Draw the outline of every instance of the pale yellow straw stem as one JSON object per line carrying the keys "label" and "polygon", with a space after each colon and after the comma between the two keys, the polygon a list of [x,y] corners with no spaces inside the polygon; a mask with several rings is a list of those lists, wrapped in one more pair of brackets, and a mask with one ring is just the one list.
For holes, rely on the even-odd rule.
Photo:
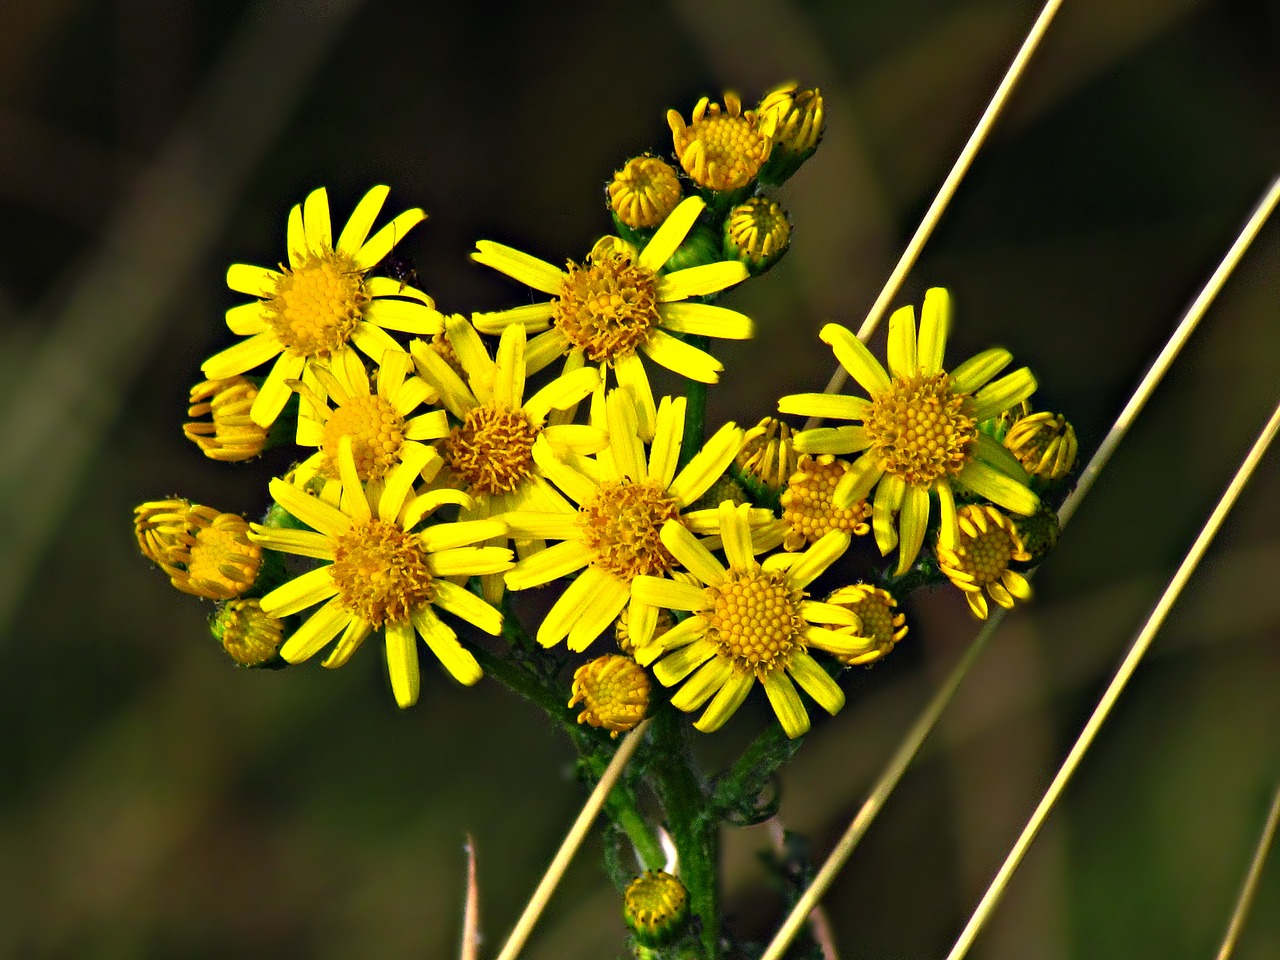
{"label": "pale yellow straw stem", "polygon": [[1223,942],[1215,960],[1230,960],[1249,910],[1252,904],[1262,872],[1262,868],[1275,837],[1280,819],[1280,788],[1272,799],[1271,808],[1258,843],[1246,878],[1236,901],[1231,920]]}
{"label": "pale yellow straw stem", "polygon": [[474,841],[468,833],[466,840],[465,848],[467,856],[467,878],[460,960],[478,960],[480,939],[479,914],[479,898]]}
{"label": "pale yellow straw stem", "polygon": [[1029,847],[1104,723],[1213,539],[1280,428],[1280,405],[1278,405],[1174,576],[1120,665],[1085,726],[965,927],[946,960],[961,960],[990,916]]}
{"label": "pale yellow straw stem", "polygon": [[537,887],[499,955],[497,960],[514,960],[523,948],[533,928],[603,806],[607,797],[641,743],[650,721],[645,720],[623,740],[598,783],[587,800]]}
{"label": "pale yellow straw stem", "polygon": [[[869,828],[969,672],[1006,616],[1006,608],[998,607],[919,716],[880,775],[864,803],[763,954],[760,960],[778,960],[798,933],[806,918],[830,887]],[[1280,199],[1280,178],[1271,184],[1226,255],[1187,310],[1174,333],[1082,472],[1080,483],[1059,512],[1059,524],[1063,529],[1167,370]]]}
{"label": "pale yellow straw stem", "polygon": [[[857,335],[864,343],[870,338],[945,211],[1027,65],[1064,0],[1048,0],[1031,29],[909,242],[858,331]],[[839,393],[847,379],[847,371],[838,366],[825,389],[826,393]],[[811,418],[806,425],[807,429],[818,425],[820,418]]]}

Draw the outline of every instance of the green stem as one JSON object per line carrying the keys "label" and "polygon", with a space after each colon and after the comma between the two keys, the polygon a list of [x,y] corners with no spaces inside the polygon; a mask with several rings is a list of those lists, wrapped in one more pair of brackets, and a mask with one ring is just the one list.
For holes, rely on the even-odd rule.
{"label": "green stem", "polygon": [[664,807],[668,825],[679,856],[680,876],[689,893],[690,912],[700,919],[703,960],[718,960],[720,940],[719,897],[717,878],[718,844],[718,820],[709,815],[707,797],[702,781],[693,766],[688,737],[679,720],[679,712],[665,705],[654,716],[652,730],[655,757],[651,767],[656,779],[656,787]]}

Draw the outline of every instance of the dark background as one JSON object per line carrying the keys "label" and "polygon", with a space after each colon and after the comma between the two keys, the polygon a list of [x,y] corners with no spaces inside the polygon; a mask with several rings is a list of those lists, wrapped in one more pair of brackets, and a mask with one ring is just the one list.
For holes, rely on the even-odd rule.
{"label": "dark background", "polygon": [[[553,261],[582,256],[607,225],[600,194],[611,171],[640,149],[671,150],[664,112],[734,88],[749,102],[785,78],[822,86],[830,127],[823,149],[780,195],[795,219],[795,246],[778,268],[725,300],[758,320],[758,339],[725,349],[725,383],[712,393],[712,419],[754,423],[785,392],[821,389],[833,362],[814,334],[827,319],[858,325],[1037,11],[1025,0],[906,0],[506,5],[47,0],[0,5],[0,807],[0,956],[83,957],[456,956],[467,832],[477,843],[487,956],[495,952],[580,801],[567,744],[491,682],[466,691],[427,668],[419,707],[395,709],[374,644],[341,671],[238,672],[203,632],[210,606],[177,593],[137,555],[129,525],[134,503],[176,493],[250,515],[263,508],[271,461],[237,468],[208,462],[181,435],[186,393],[204,357],[227,343],[225,265],[282,259],[286,210],[316,185],[328,185],[338,225],[370,184],[392,185],[388,211],[421,204],[431,216],[402,247],[443,309],[465,311],[520,303],[521,291],[466,259],[476,238],[501,239]],[[1070,0],[899,299],[946,284],[957,306],[949,363],[1001,342],[1039,375],[1038,405],[1068,413],[1089,453],[1280,165],[1280,14],[1275,3],[1178,0]],[[945,953],[1084,720],[1107,678],[1275,402],[1280,370],[1280,228],[1265,230],[1037,579],[1034,604],[1010,618],[827,900],[842,958],[925,958]],[[975,958],[1206,957],[1215,953],[1280,770],[1279,468],[1273,453],[1240,504],[974,950]],[[955,591],[913,601],[908,638],[881,667],[849,676],[846,711],[817,727],[782,783],[784,820],[827,850],[914,715],[976,630]],[[590,849],[575,867],[526,953],[531,958],[598,958],[622,952],[617,900]],[[741,928],[768,934],[778,910],[753,854],[768,838],[755,828],[726,838],[727,909]],[[1237,957],[1280,957],[1280,868],[1271,863]],[[709,761],[726,758],[766,720],[755,700],[724,733],[704,739]]]}

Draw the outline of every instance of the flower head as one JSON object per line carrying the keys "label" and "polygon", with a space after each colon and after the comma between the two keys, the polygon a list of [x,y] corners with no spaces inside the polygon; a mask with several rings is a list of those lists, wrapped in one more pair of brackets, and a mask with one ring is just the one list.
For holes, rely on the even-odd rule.
{"label": "flower head", "polygon": [[[897,602],[887,590],[865,584],[856,584],[837,589],[827,599],[826,603],[845,608],[858,618],[861,627],[854,632],[870,642],[869,648],[854,655],[837,654],[837,659],[848,666],[871,663],[885,656],[907,633],[904,615],[896,611]],[[837,632],[850,632],[851,628],[837,627]]]}
{"label": "flower head", "polygon": [[791,239],[791,225],[785,210],[775,200],[758,195],[730,209],[724,225],[724,244],[726,253],[732,258],[744,263],[752,274],[757,274],[772,267],[787,252]]}
{"label": "flower head", "polygon": [[835,507],[833,497],[839,482],[851,468],[851,464],[827,453],[815,457],[802,455],[781,496],[782,518],[788,528],[782,546],[789,551],[796,551],[816,542],[828,533],[837,530],[860,536],[871,531],[866,521],[871,516],[871,508],[865,500],[860,500],[847,507]]}
{"label": "flower head", "polygon": [[720,530],[728,568],[679,524],[667,523],[662,530],[662,543],[701,585],[641,575],[632,584],[633,599],[653,606],[685,611],[691,614],[660,639],[637,651],[641,663],[651,663],[655,677],[666,687],[684,682],[670,702],[679,709],[692,712],[711,702],[694,725],[706,733],[720,728],[741,704],[757,681],[762,684],[787,736],[795,738],[809,730],[809,714],[796,688],[797,683],[827,712],[834,714],[844,705],[844,694],[808,651],[812,648],[850,657],[866,650],[870,641],[837,628],[860,628],[859,620],[846,609],[809,600],[805,589],[843,555],[851,540],[847,532],[830,532],[804,554],[771,556],[759,564],[754,558],[750,535],[749,508],[723,504],[720,509]]}
{"label": "flower head", "polygon": [[362,198],[337,240],[333,243],[327,192],[318,188],[290,212],[287,231],[288,265],[276,270],[235,263],[226,274],[229,288],[259,299],[227,310],[226,319],[231,332],[248,338],[207,360],[201,367],[206,377],[219,380],[240,374],[276,359],[252,406],[249,415],[261,427],[271,426],[291,395],[286,380],[297,379],[316,389],[311,364],[325,363],[340,381],[359,361],[352,349],[353,345],[377,362],[387,349],[403,349],[385,330],[397,330],[426,335],[440,331],[442,319],[429,296],[390,277],[366,276],[426,214],[417,208],[402,213],[371,237],[367,235],[390,189],[378,185]]}
{"label": "flower head", "polygon": [[529,373],[538,371],[560,356],[566,356],[566,372],[588,361],[615,372],[619,384],[629,388],[636,395],[643,437],[652,438],[656,406],[648,377],[638,353],[687,378],[704,383],[716,383],[723,366],[714,357],[671,334],[689,334],[743,340],[753,335],[752,321],[744,315],[712,304],[687,302],[689,298],[715,293],[747,278],[747,269],[738,262],[711,263],[662,274],[658,273],[684,239],[706,205],[693,196],[681,202],[640,251],[618,238],[607,237],[598,242],[583,265],[570,262],[564,270],[493,241],[480,241],[472,258],[552,296],[552,300],[473,317],[477,329],[494,334],[515,323],[540,334],[529,343]]}
{"label": "flower head", "polygon": [[1059,481],[1069,474],[1076,461],[1078,445],[1074,429],[1064,416],[1041,411],[1019,418],[1009,429],[1003,440],[1004,444],[1032,476],[1042,481]]}
{"label": "flower head", "polygon": [[143,553],[165,571],[174,587],[184,592],[209,599],[226,600],[240,596],[252,587],[262,563],[261,549],[248,538],[248,523],[238,514],[223,513],[212,507],[176,499],[144,504],[135,509],[135,533]]}
{"label": "flower head", "polygon": [[848,505],[874,492],[873,529],[882,555],[899,548],[897,574],[905,573],[919,553],[929,519],[931,494],[938,496],[940,511],[940,544],[953,550],[958,537],[953,486],[963,488],[1017,513],[1031,515],[1039,504],[1023,468],[1003,446],[977,429],[978,422],[998,416],[1030,395],[1037,383],[1026,367],[993,381],[1012,358],[1006,349],[994,348],[978,354],[948,373],[942,365],[950,314],[949,296],[941,287],[927,291],[918,334],[912,307],[903,307],[890,317],[887,371],[848,329],[831,323],[820,332],[844,368],[871,397],[803,393],[782,398],[778,409],[787,413],[861,421],[861,425],[807,430],[796,435],[796,448],[808,453],[861,454],[835,490],[835,505]]}
{"label": "flower head", "polygon": [[199,446],[206,456],[214,460],[230,462],[247,460],[260,455],[266,444],[268,431],[251,419],[250,410],[259,392],[258,387],[241,375],[220,380],[206,380],[191,388],[188,415],[194,419],[183,426],[184,435]]}
{"label": "flower head", "polygon": [[624,892],[624,921],[642,947],[654,948],[669,944],[684,930],[688,915],[688,891],[677,877],[664,871],[648,871],[631,881]]}
{"label": "flower head", "polygon": [[231,658],[242,666],[258,666],[274,659],[283,638],[284,621],[264,612],[258,599],[247,598],[230,600],[220,605],[210,623],[211,632]]}
{"label": "flower head", "polygon": [[701,187],[720,192],[732,192],[746,187],[756,178],[770,153],[776,117],[759,115],[753,110],[743,111],[740,98],[735,94],[726,92],[723,107],[704,97],[695,105],[689,125],[677,110],[669,110],[667,115],[676,154],[689,177]]}
{"label": "flower head", "polygon": [[1030,585],[1023,575],[1009,568],[1010,561],[1029,561],[1031,556],[1025,549],[1020,535],[1010,518],[992,506],[966,505],[957,512],[960,534],[956,547],[950,548],[937,544],[937,556],[941,571],[964,593],[971,610],[978,619],[987,619],[988,605],[984,593],[1001,606],[1012,609],[1015,599],[1027,600],[1031,594]]}
{"label": "flower head", "polygon": [[482,672],[474,656],[459,643],[455,633],[434,611],[437,606],[496,636],[501,631],[501,613],[450,578],[498,573],[511,567],[511,552],[504,548],[471,546],[506,532],[501,520],[437,523],[419,532],[412,532],[425,517],[444,503],[468,503],[468,498],[453,490],[432,490],[412,497],[413,484],[429,454],[411,449],[387,477],[380,496],[372,504],[358,478],[350,437],[340,440],[338,464],[341,477],[341,503],[336,507],[282,480],[273,480],[269,487],[276,502],[311,530],[252,526],[254,540],[266,548],[327,561],[262,597],[262,610],[282,618],[323,602],[285,642],[279,653],[290,664],[308,660],[337,636],[338,640],[323,666],[341,667],[374,629],[384,630],[390,683],[399,706],[415,704],[421,688],[416,636],[420,636],[453,677],[467,686],[479,681]]}
{"label": "flower head", "polygon": [[745,482],[757,485],[775,497],[785,488],[789,479],[798,466],[798,457],[793,446],[791,426],[773,417],[766,417],[744,434],[741,448],[735,458],[735,462]]}
{"label": "flower head", "polygon": [[435,410],[410,416],[431,393],[431,388],[418,376],[410,376],[414,361],[403,351],[386,352],[377,372],[376,391],[361,364],[350,369],[341,381],[325,366],[317,365],[313,372],[325,392],[318,394],[300,381],[292,380],[287,384],[302,395],[304,400],[297,433],[297,444],[319,448],[317,452],[297,467],[291,481],[302,487],[318,477],[327,489],[321,496],[333,503],[336,497],[333,491],[339,481],[338,456],[342,438],[349,438],[358,479],[367,485],[370,497],[380,494],[384,480],[411,450],[427,456],[426,462],[440,468],[440,456],[422,442],[445,437],[449,430],[446,411]]}
{"label": "flower head", "polygon": [[681,187],[676,171],[663,160],[646,154],[629,160],[614,175],[607,188],[610,209],[620,223],[631,230],[650,229],[658,226],[673,212],[681,197]]}
{"label": "flower head", "polygon": [[615,738],[619,732],[631,731],[643,718],[649,704],[650,684],[647,673],[631,657],[609,654],[590,661],[576,670],[572,687],[572,697],[568,704],[571,708],[581,703],[583,707],[577,722],[609,730]]}
{"label": "flower head", "polygon": [[825,130],[825,113],[823,97],[817,88],[800,88],[797,82],[791,82],[771,90],[761,101],[757,110],[762,119],[771,120],[774,125],[772,152],[762,178],[771,183],[783,183],[815,152]]}
{"label": "flower head", "polygon": [[[614,389],[604,401],[597,393],[596,409],[607,419],[609,446],[591,462],[574,465],[558,460],[543,439],[535,443],[534,456],[548,478],[579,506],[574,515],[522,512],[506,514],[512,535],[563,541],[521,560],[504,578],[512,591],[538,586],[583,569],[538,626],[537,640],[548,647],[567,639],[570,650],[582,651],[603,632],[630,602],[629,633],[636,648],[643,648],[654,632],[657,610],[631,601],[630,584],[638,575],[669,576],[677,564],[661,538],[662,526],[669,520],[702,534],[714,534],[718,526],[717,511],[688,509],[725,471],[738,448],[742,431],[730,422],[721,428],[682,470],[676,471],[684,426],[685,399],[664,398],[657,413],[657,432],[646,458],[634,404],[628,391]],[[773,519],[766,510],[752,512],[753,523]]]}

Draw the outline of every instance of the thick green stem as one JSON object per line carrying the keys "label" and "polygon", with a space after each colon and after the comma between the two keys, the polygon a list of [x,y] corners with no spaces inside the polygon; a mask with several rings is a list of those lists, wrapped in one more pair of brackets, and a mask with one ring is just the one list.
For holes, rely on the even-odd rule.
{"label": "thick green stem", "polygon": [[678,853],[681,879],[689,893],[690,912],[700,920],[703,960],[718,960],[720,942],[719,894],[717,875],[718,851],[718,819],[709,814],[708,798],[702,780],[694,768],[687,735],[674,708],[665,705],[654,716],[652,734],[655,757],[651,765],[659,795],[663,803],[670,832]]}

